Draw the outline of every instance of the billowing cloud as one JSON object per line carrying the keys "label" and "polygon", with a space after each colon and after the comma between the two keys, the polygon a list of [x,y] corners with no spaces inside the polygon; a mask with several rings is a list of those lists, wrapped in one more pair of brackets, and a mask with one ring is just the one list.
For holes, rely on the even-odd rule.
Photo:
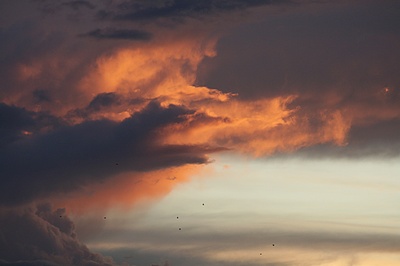
{"label": "billowing cloud", "polygon": [[101,265],[114,265],[112,259],[104,257],[98,254],[92,252],[77,238],[74,224],[67,216],[64,209],[53,210],[49,204],[41,204],[41,205],[15,209],[2,209],[0,212],[0,263],[3,265]]}
{"label": "billowing cloud", "polygon": [[[76,125],[61,127],[52,131],[35,135],[30,135],[4,146],[0,155],[2,163],[0,168],[3,183],[0,195],[4,204],[26,202],[33,200],[37,197],[47,196],[55,193],[71,191],[94,181],[98,182],[121,172],[134,171],[145,171],[186,164],[202,164],[208,162],[207,153],[218,151],[219,148],[202,145],[178,144],[162,144],[158,139],[164,128],[169,125],[183,123],[189,119],[196,121],[197,119],[193,111],[180,106],[170,105],[164,108],[155,102],[151,102],[141,112],[123,120],[119,123],[108,120],[100,120],[84,122]],[[13,130],[4,137],[10,139],[16,138],[25,132],[25,126],[29,126],[29,118],[21,117],[21,125],[17,124]],[[18,115],[19,108],[13,111]]]}

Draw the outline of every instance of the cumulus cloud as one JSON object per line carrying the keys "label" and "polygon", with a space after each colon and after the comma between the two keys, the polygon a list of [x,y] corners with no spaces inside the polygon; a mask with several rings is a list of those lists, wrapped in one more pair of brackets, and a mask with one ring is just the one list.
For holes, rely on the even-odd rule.
{"label": "cumulus cloud", "polygon": [[103,257],[99,254],[91,252],[77,237],[75,231],[75,226],[65,213],[65,209],[59,209],[53,210],[49,204],[42,204],[40,205],[15,209],[2,209],[0,212],[0,256],[2,265],[103,265],[113,265],[112,259]]}

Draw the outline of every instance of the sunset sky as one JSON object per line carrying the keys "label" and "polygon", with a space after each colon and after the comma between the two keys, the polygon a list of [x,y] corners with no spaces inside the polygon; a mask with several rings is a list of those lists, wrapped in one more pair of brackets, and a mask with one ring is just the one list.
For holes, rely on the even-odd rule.
{"label": "sunset sky", "polygon": [[395,0],[115,0],[1,0],[0,9],[0,265],[54,265],[219,266],[400,266],[400,2]]}

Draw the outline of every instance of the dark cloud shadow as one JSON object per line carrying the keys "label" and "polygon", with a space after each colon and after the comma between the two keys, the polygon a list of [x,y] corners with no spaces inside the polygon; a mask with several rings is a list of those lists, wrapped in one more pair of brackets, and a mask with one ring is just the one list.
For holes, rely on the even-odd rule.
{"label": "dark cloud shadow", "polygon": [[125,1],[108,9],[103,9],[98,12],[98,18],[108,20],[139,21],[152,21],[160,19],[166,19],[177,22],[181,22],[187,18],[194,18],[209,17],[216,14],[237,10],[243,10],[252,7],[285,3],[290,2],[291,1],[279,0],[237,0],[233,1],[219,0],[193,1],[176,0],[156,2],[146,1]]}
{"label": "dark cloud shadow", "polygon": [[140,30],[128,29],[96,29],[94,30],[84,34],[79,35],[79,36],[96,38],[97,39],[105,39],[124,40],[128,40],[147,41],[151,39],[153,35],[149,32]]}

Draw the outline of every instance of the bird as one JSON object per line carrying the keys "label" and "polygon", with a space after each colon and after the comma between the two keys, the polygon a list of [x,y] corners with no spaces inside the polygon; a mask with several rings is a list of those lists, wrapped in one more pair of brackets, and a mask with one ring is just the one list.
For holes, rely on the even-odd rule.
{"label": "bird", "polygon": [[177,218],[178,219],[179,219],[178,215]]}
{"label": "bird", "polygon": [[105,215],[104,218],[105,219],[106,219]]}
{"label": "bird", "polygon": [[272,246],[275,246],[275,244],[272,244]]}
{"label": "bird", "polygon": [[262,255],[262,253],[259,254]]}
{"label": "bird", "polygon": [[181,228],[178,229],[181,230]]}

